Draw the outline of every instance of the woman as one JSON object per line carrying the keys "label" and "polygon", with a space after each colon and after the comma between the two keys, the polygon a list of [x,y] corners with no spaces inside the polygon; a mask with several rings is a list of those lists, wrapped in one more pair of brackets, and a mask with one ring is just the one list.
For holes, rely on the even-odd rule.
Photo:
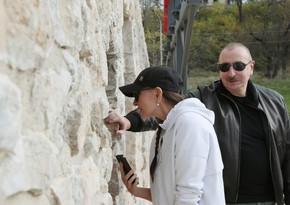
{"label": "woman", "polygon": [[223,165],[216,135],[213,126],[214,120],[214,116],[213,112],[209,110],[196,98],[185,99],[179,93],[183,83],[177,72],[168,67],[159,66],[146,68],[141,72],[133,83],[120,87],[123,94],[129,97],[135,97],[134,105],[138,107],[140,114],[143,119],[154,117],[160,119],[160,123],[156,135],[153,139],[150,152],[150,171],[151,179],[150,188],[146,188],[138,187],[138,178],[131,169],[125,176],[122,163],[120,167],[122,179],[129,192],[135,196],[152,201],[154,205],[194,204],[207,205],[225,205],[223,181],[222,176]]}

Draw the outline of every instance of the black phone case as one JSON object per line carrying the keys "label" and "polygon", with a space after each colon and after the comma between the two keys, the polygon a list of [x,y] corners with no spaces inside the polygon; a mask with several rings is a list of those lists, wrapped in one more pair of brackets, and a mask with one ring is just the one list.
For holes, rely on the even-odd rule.
{"label": "black phone case", "polygon": [[124,157],[122,156],[124,155],[116,155],[116,157],[119,163],[122,162],[123,164],[125,176],[131,169],[131,168],[126,158]]}

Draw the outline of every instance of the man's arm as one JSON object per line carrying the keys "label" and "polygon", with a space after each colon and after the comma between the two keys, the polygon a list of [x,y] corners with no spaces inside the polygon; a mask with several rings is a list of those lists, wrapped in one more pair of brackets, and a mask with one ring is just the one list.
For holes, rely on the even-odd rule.
{"label": "man's arm", "polygon": [[152,117],[145,120],[142,119],[140,114],[137,109],[134,110],[128,113],[125,117],[130,121],[131,125],[131,126],[128,130],[128,131],[137,132],[148,131],[152,130],[156,130],[160,121],[156,118]]}
{"label": "man's arm", "polygon": [[142,119],[140,114],[137,109],[132,111],[125,116],[122,116],[118,111],[114,110],[110,110],[108,116],[104,119],[105,123],[113,125],[116,124],[119,126],[114,126],[114,134],[117,135],[123,134],[126,131],[139,132],[143,131],[156,130],[158,126],[159,122],[158,119],[152,118],[145,120]]}
{"label": "man's arm", "polygon": [[[115,110],[110,110],[109,115],[105,118],[105,122],[109,124],[117,123],[119,126],[118,130],[116,130],[116,134],[122,134],[126,131],[137,132],[141,132],[145,131],[156,130],[160,122],[161,121],[156,118],[152,117],[145,120],[142,119],[138,109],[135,109],[127,114],[126,116],[123,116]],[[187,98],[192,97],[201,98],[200,93],[200,92],[197,88],[195,91],[189,92],[185,95],[186,97]]]}

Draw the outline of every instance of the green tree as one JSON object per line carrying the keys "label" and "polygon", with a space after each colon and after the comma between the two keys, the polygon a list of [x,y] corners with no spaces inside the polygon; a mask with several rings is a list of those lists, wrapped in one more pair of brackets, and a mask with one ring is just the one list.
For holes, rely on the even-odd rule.
{"label": "green tree", "polygon": [[243,5],[243,22],[240,21],[240,11],[238,7],[234,5],[223,5],[216,2],[213,6],[200,9],[198,17],[194,23],[192,41],[191,56],[189,64],[189,69],[216,69],[216,64],[220,50],[224,45],[230,42],[239,42],[243,43],[249,47],[256,61],[256,68],[261,69],[265,69],[265,75],[272,78],[277,77],[279,69],[282,67],[282,75],[286,76],[287,59],[289,58],[290,33],[289,35],[290,23],[290,5],[289,1],[282,1],[268,0],[270,1],[252,2]]}
{"label": "green tree", "polygon": [[161,63],[162,56],[161,54],[163,45],[165,41],[165,36],[163,33],[163,12],[160,8],[155,6],[151,7],[150,6],[146,8],[143,8],[142,13],[143,24],[144,28],[145,38],[146,41],[149,58],[150,65],[160,65]]}
{"label": "green tree", "polygon": [[211,7],[207,7],[200,10],[198,17],[194,23],[193,30],[191,51],[190,56],[189,69],[198,68],[207,70],[211,70],[216,69],[216,65],[218,58],[219,53],[223,46],[228,42],[236,41],[237,36],[240,30],[237,20],[238,10],[234,5],[230,5],[226,7],[219,3],[214,3]]}
{"label": "green tree", "polygon": [[[287,59],[290,41],[290,36],[289,32],[290,26],[290,16],[289,12],[290,8],[290,4],[289,1],[277,1],[272,0],[268,1],[264,1],[257,3],[249,3],[244,6],[245,21],[243,23],[243,29],[249,33],[248,39],[252,42],[254,41],[259,47],[260,53],[262,54],[260,62],[264,62],[264,65],[260,65],[266,67],[265,75],[270,78],[275,78],[278,76],[278,72],[282,67],[282,76],[285,77],[286,71]],[[256,50],[253,46],[251,50]]]}

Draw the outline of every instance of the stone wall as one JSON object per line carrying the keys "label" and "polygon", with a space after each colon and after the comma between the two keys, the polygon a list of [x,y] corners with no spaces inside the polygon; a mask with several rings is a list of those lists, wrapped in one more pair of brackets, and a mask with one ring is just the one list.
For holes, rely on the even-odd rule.
{"label": "stone wall", "polygon": [[123,114],[132,109],[132,102],[120,93],[118,86],[131,82],[141,70],[148,66],[148,59],[141,18],[141,13],[138,0],[12,0],[0,0],[0,205],[109,205],[152,204],[144,200],[132,197],[126,190],[121,181],[115,156],[121,152],[126,156],[140,178],[140,186],[149,186],[148,153],[152,132],[135,134],[128,132],[122,136],[113,137],[109,131],[114,128],[105,125],[103,120],[111,108],[116,108]]}

